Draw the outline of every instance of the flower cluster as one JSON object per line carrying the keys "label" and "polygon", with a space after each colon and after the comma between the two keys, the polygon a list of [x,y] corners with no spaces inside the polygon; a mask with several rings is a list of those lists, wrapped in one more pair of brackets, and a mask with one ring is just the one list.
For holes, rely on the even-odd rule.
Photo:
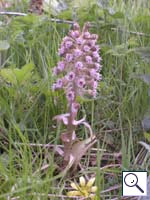
{"label": "flower cluster", "polygon": [[53,90],[58,90],[56,89],[64,88],[68,102],[74,102],[77,96],[83,96],[87,94],[93,97],[96,97],[96,93],[98,82],[102,78],[100,73],[101,67],[100,63],[101,59],[99,55],[99,46],[96,44],[98,37],[96,34],[91,34],[88,29],[89,29],[89,23],[86,23],[81,32],[80,27],[76,22],[73,26],[73,30],[70,31],[68,35],[63,40],[61,46],[59,50],[59,55],[62,59],[53,70],[53,75],[61,75],[60,77],[53,86]]}
{"label": "flower cluster", "polygon": [[96,195],[95,194],[97,190],[97,186],[93,186],[93,185],[95,181],[95,177],[90,179],[86,184],[86,182],[84,177],[82,175],[79,179],[79,184],[77,184],[73,182],[71,182],[71,186],[74,190],[73,191],[69,191],[67,194],[67,196],[71,197],[75,196],[82,197],[88,197],[92,200],[96,199]]}
{"label": "flower cluster", "polygon": [[[74,171],[79,163],[81,158],[94,143],[96,141],[93,133],[90,125],[85,121],[85,117],[79,120],[76,120],[78,111],[81,105],[76,101],[78,96],[84,97],[86,95],[93,97],[96,97],[98,82],[102,78],[100,73],[101,69],[101,65],[100,64],[101,58],[99,55],[99,46],[96,44],[98,37],[96,34],[91,34],[89,31],[89,23],[86,23],[82,30],[80,30],[80,26],[76,23],[73,25],[73,29],[69,32],[68,36],[64,37],[59,50],[59,55],[62,59],[58,62],[57,66],[53,70],[53,74],[58,77],[56,82],[53,85],[53,90],[64,89],[68,103],[68,112],[64,114],[56,115],[53,119],[59,122],[63,122],[63,124],[67,126],[67,130],[63,133],[61,133],[61,139],[64,145],[64,167],[71,166],[72,170]],[[78,140],[77,139],[75,131],[77,126],[82,125],[89,129],[90,137],[80,142],[82,152],[81,152],[80,156],[74,153],[74,152],[79,150],[79,146],[74,142]],[[81,196],[79,191],[73,191],[73,194],[80,196],[91,197],[94,195],[89,193],[94,192],[94,187],[90,188],[90,183],[85,184],[83,178],[81,178],[80,183],[82,191]],[[88,146],[83,146],[87,141],[89,141]],[[71,193],[68,194],[71,195]]]}

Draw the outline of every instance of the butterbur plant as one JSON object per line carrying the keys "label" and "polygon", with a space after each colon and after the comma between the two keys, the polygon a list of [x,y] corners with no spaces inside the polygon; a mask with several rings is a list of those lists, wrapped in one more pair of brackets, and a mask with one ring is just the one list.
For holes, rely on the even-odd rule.
{"label": "butterbur plant", "polygon": [[[58,53],[61,58],[57,65],[53,70],[53,74],[58,77],[56,82],[53,84],[52,89],[55,90],[63,89],[65,93],[67,99],[68,111],[67,113],[55,116],[53,119],[63,123],[67,128],[65,132],[61,134],[61,139],[64,145],[64,165],[67,166],[71,161],[73,165],[77,165],[80,161],[81,158],[92,145],[96,141],[95,136],[92,131],[91,126],[85,121],[85,117],[77,121],[77,114],[80,108],[80,104],[76,101],[78,96],[83,97],[86,95],[96,98],[98,82],[102,78],[100,73],[101,69],[101,65],[100,64],[101,58],[99,54],[99,47],[96,43],[99,35],[89,33],[90,23],[85,24],[82,30],[80,30],[80,26],[76,23],[74,23],[73,28],[68,34],[68,36],[64,37],[62,42]],[[83,141],[75,142],[77,141],[76,130],[77,126],[82,124],[89,130],[90,136],[89,138]],[[80,149],[80,156],[74,153]]]}

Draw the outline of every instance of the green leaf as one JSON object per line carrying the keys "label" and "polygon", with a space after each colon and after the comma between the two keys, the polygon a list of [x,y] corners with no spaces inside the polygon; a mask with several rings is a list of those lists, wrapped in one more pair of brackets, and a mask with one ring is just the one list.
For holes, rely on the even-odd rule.
{"label": "green leaf", "polygon": [[2,76],[6,81],[12,83],[10,84],[15,84],[15,85],[19,84],[23,84],[23,82],[29,79],[32,75],[32,73],[31,73],[34,67],[33,63],[28,63],[30,64],[27,64],[20,69],[16,68],[13,69],[9,68],[5,68],[0,70],[0,76]]}
{"label": "green leaf", "polygon": [[32,75],[32,71],[34,68],[34,64],[33,63],[29,63],[25,65],[20,69],[18,70],[20,70],[18,74],[16,73],[17,78],[20,83],[25,82],[23,81],[29,80]]}
{"label": "green leaf", "polygon": [[7,40],[0,40],[0,51],[3,51],[9,49],[10,45]]}
{"label": "green leaf", "polygon": [[13,83],[11,84],[16,84],[16,79],[15,74],[14,74],[12,69],[6,68],[5,69],[1,69],[0,72],[0,76],[1,76],[8,82]]}

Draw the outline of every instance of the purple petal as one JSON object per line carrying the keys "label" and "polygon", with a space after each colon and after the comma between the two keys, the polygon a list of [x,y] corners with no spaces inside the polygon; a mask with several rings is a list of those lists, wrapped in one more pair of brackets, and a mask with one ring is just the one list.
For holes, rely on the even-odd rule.
{"label": "purple petal", "polygon": [[63,61],[59,61],[61,62],[58,62],[58,64],[57,68],[61,71],[63,71],[65,67],[65,63]]}
{"label": "purple petal", "polygon": [[74,56],[77,57],[81,56],[83,53],[80,49],[75,49],[74,52]]}
{"label": "purple petal", "polygon": [[68,72],[70,73],[66,75],[66,79],[69,81],[73,81],[75,77],[75,73],[73,72]]}
{"label": "purple petal", "polygon": [[83,118],[82,119],[77,121],[78,120],[73,120],[73,123],[72,124],[76,126],[83,123],[84,121],[85,123],[85,117]]}
{"label": "purple petal", "polygon": [[85,85],[85,79],[84,78],[80,78],[77,82],[78,87],[83,88]]}
{"label": "purple petal", "polygon": [[59,49],[58,53],[61,57],[65,52],[65,50],[64,46],[63,46]]}
{"label": "purple petal", "polygon": [[69,49],[73,44],[73,42],[71,41],[66,41],[65,44],[66,49]]}
{"label": "purple petal", "polygon": [[71,54],[66,54],[66,60],[67,62],[71,62],[73,59],[73,55]]}
{"label": "purple petal", "polygon": [[92,62],[92,57],[90,56],[86,56],[85,59],[88,64],[91,64]]}
{"label": "purple petal", "polygon": [[69,91],[69,93],[68,91],[66,96],[69,102],[72,101],[74,101],[75,95],[73,91]]}
{"label": "purple petal", "polygon": [[90,51],[90,47],[88,45],[84,45],[83,50],[86,52]]}
{"label": "purple petal", "polygon": [[75,68],[79,70],[81,70],[83,67],[83,63],[80,61],[79,61],[75,63]]}
{"label": "purple petal", "polygon": [[71,114],[68,113],[64,114],[58,115],[53,118],[53,120],[57,120],[57,122],[59,122],[64,121],[62,122],[66,125],[68,125],[68,118],[70,115]]}
{"label": "purple petal", "polygon": [[74,31],[75,30],[79,30],[80,28],[79,24],[78,23],[74,23],[73,26]]}
{"label": "purple petal", "polygon": [[84,42],[85,41],[81,38],[77,38],[76,41],[76,42],[78,45],[82,45]]}
{"label": "purple petal", "polygon": [[88,31],[84,33],[83,36],[85,39],[89,39],[91,35]]}
{"label": "purple petal", "polygon": [[76,31],[71,31],[70,34],[73,38],[78,38],[80,34],[78,30],[74,30]]}

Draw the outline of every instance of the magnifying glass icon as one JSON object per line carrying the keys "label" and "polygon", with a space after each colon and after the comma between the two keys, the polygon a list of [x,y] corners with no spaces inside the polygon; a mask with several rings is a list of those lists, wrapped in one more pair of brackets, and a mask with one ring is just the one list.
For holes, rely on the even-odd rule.
{"label": "magnifying glass icon", "polygon": [[133,186],[137,187],[138,190],[142,193],[144,193],[143,189],[138,185],[138,178],[136,174],[132,173],[130,173],[126,174],[126,176],[124,178],[124,183],[127,185],[125,186],[131,187],[135,187]]}

